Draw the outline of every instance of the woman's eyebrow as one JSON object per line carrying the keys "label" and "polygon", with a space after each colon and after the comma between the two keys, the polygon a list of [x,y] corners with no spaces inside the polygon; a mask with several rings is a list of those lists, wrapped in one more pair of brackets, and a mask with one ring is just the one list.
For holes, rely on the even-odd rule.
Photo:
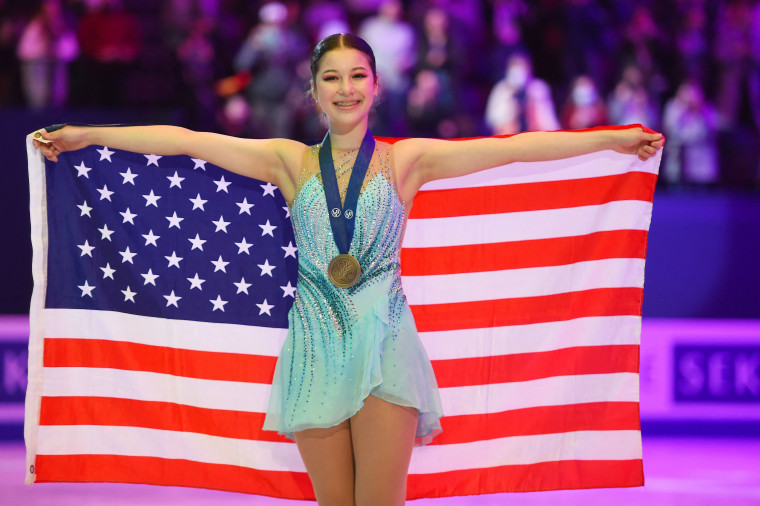
{"label": "woman's eyebrow", "polygon": [[[326,69],[322,71],[322,74],[328,73],[330,72],[339,73],[339,71],[334,69]],[[367,70],[366,67],[360,66],[359,67],[355,67],[351,69],[351,71],[362,70],[362,71],[366,71]]]}

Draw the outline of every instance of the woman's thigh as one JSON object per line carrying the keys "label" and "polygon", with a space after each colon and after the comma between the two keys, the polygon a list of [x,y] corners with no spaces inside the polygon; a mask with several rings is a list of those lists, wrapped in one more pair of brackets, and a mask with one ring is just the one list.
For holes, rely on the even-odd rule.
{"label": "woman's thigh", "polygon": [[378,506],[403,505],[405,501],[407,474],[416,432],[418,413],[416,409],[397,405],[370,395],[359,412],[350,419],[355,465],[355,494],[357,506],[371,505]]}
{"label": "woman's thigh", "polygon": [[308,429],[294,433],[295,440],[315,491],[317,500],[320,505],[354,506],[354,467],[351,432],[349,422],[346,421],[336,426],[324,429]]}

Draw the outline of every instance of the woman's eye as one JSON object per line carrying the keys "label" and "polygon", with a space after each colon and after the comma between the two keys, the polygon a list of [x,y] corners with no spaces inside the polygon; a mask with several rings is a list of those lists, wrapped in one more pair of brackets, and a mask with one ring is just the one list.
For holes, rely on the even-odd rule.
{"label": "woman's eye", "polygon": [[332,81],[337,80],[337,77],[335,76],[327,76],[322,79],[325,81]]}
{"label": "woman's eye", "polygon": [[363,73],[359,73],[361,74],[356,74],[352,77],[360,79],[368,77],[367,76],[367,75]]}

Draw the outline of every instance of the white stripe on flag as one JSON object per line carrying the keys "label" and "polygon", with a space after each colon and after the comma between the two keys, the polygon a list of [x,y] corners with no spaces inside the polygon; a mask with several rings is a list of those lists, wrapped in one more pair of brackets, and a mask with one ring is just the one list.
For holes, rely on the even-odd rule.
{"label": "white stripe on flag", "polygon": [[640,287],[644,271],[644,260],[632,258],[613,258],[599,260],[579,262],[567,265],[455,274],[418,276],[406,276],[402,278],[404,291],[411,305],[421,305],[542,296],[601,288]]}
{"label": "white stripe on flag", "polygon": [[639,316],[621,316],[585,317],[566,321],[495,327],[441,331],[420,332],[420,338],[431,360],[438,360],[493,356],[557,350],[570,347],[612,345],[638,345],[641,320]]}
{"label": "white stripe on flag", "polygon": [[556,209],[456,217],[417,219],[409,219],[404,237],[403,248],[415,248],[472,245],[564,237],[581,236],[596,232],[618,230],[647,230],[650,224],[652,203],[642,201],[614,201],[600,205]]}
{"label": "white stripe on flag", "polygon": [[542,162],[516,162],[509,165],[500,166],[464,176],[438,180],[427,183],[422,187],[422,191],[431,190],[468,188],[488,186],[579,179],[623,174],[629,172],[637,172],[656,173],[658,164],[641,162],[636,158],[609,151],[602,151],[571,158]]}
{"label": "white stripe on flag", "polygon": [[45,382],[42,395],[52,397],[69,396],[106,397],[175,403],[204,408],[264,413],[266,409],[271,385],[267,384],[237,382],[191,378],[151,372],[101,368],[63,367],[45,369]]}
{"label": "white stripe on flag", "polygon": [[46,321],[45,338],[69,338],[110,340],[201,351],[234,353],[269,356],[278,356],[288,329],[262,327],[183,320],[174,320],[143,316],[110,311],[95,311],[80,309],[45,309]]}
{"label": "white stripe on flag", "polygon": [[[306,472],[295,444],[245,440],[198,434],[133,427],[86,426],[41,426],[39,436],[39,455],[91,454],[153,457],[238,466],[261,470]],[[624,460],[641,458],[639,431],[620,430],[616,431],[584,431],[511,437],[449,445],[433,445],[415,450],[410,467],[410,474],[438,473],[466,469],[484,468],[508,465],[522,465],[561,460]]]}
{"label": "white stripe on flag", "polygon": [[[270,385],[190,378],[158,373],[100,368],[56,367],[46,369],[46,381],[43,391],[43,396],[104,397],[175,403],[203,408],[262,413],[266,411]],[[633,373],[610,373],[552,377],[520,382],[441,388],[440,392],[445,416],[451,416],[492,413],[529,407],[612,401],[638,402],[638,375]]]}
{"label": "white stripe on flag", "polygon": [[544,406],[567,405],[596,402],[639,402],[638,373],[609,373],[551,377],[528,381],[445,388],[440,389],[443,412],[448,416],[485,414],[525,408]]}

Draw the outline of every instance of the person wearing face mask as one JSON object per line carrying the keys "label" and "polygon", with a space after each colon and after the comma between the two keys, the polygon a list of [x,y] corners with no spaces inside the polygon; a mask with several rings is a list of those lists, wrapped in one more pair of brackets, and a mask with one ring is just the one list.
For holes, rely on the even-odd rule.
{"label": "person wearing face mask", "polygon": [[609,120],[604,102],[600,97],[593,81],[589,76],[582,75],[575,79],[569,96],[562,111],[561,118],[561,123],[563,128],[572,129],[580,129],[596,127],[608,124]]}
{"label": "person wearing face mask", "polygon": [[526,54],[518,53],[510,57],[507,65],[505,77],[494,86],[489,95],[485,113],[485,121],[495,135],[510,134],[526,131],[541,131],[558,130],[559,126],[551,96],[551,91],[547,83],[533,76],[532,65]]}
{"label": "person wearing face mask", "polygon": [[401,283],[400,252],[405,226],[415,196],[423,183],[458,176],[514,162],[552,160],[610,149],[645,160],[655,155],[664,142],[662,136],[636,128],[588,132],[532,132],[505,138],[487,138],[457,141],[417,138],[400,140],[392,144],[374,138],[368,128],[369,113],[380,86],[373,51],[365,41],[350,34],[334,34],[318,43],[311,57],[311,94],[330,127],[321,144],[310,146],[290,139],[245,139],[169,126],[113,127],[64,127],[53,132],[39,131],[34,143],[49,160],[57,161],[60,153],[95,145],[160,155],[188,154],[231,171],[277,185],[288,204],[298,248],[298,291],[288,317],[289,329],[275,368],[264,428],[294,438],[320,505],[401,505],[405,502],[407,474],[413,446],[427,443],[441,431],[442,407],[432,366],[418,336],[415,323]]}

